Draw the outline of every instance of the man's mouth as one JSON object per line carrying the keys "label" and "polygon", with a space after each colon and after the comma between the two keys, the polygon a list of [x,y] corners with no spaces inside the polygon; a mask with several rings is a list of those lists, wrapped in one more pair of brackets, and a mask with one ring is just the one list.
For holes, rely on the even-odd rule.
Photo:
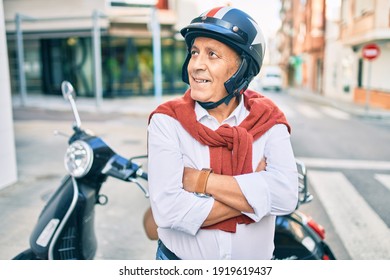
{"label": "man's mouth", "polygon": [[203,79],[195,79],[194,77],[194,81],[197,83],[205,83],[209,82],[209,80]]}

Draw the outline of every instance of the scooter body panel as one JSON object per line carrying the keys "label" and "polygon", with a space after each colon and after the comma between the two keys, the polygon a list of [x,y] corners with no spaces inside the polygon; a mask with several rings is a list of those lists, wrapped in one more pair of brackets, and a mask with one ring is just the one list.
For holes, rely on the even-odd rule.
{"label": "scooter body panel", "polygon": [[71,205],[74,198],[74,187],[70,176],[66,176],[59,187],[53,194],[48,201],[40,214],[35,227],[30,236],[30,246],[34,253],[41,259],[47,259],[50,245],[54,235],[57,230],[59,225],[63,220]]}
{"label": "scooter body panel", "polygon": [[326,243],[310,227],[304,220],[296,210],[292,214],[284,216],[278,216],[276,220],[275,236],[274,240],[275,246],[274,255],[274,259],[281,260],[281,259],[288,260],[311,260],[334,259],[333,255]]}
{"label": "scooter body panel", "polygon": [[95,213],[94,209],[97,199],[97,195],[102,184],[94,185],[87,184],[81,180],[77,180],[68,176],[52,196],[41,213],[36,226],[33,231],[30,238],[30,244],[32,251],[36,254],[39,259],[92,259],[96,253],[97,243],[94,228],[94,217]]}

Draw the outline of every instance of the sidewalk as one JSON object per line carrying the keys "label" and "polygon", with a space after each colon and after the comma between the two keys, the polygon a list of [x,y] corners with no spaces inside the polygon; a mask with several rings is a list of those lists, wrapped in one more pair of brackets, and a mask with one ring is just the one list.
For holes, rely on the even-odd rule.
{"label": "sidewalk", "polygon": [[[80,112],[97,113],[113,113],[143,116],[149,115],[159,104],[180,95],[165,95],[160,98],[152,96],[117,97],[113,99],[104,99],[98,104],[95,98],[80,97],[76,97],[76,106]],[[70,111],[71,107],[68,101],[64,100],[61,96],[53,96],[30,94],[26,100],[25,104],[23,106],[20,96],[12,96],[12,103],[14,108],[24,108],[22,107],[48,110],[61,111]]]}
{"label": "sidewalk", "polygon": [[[137,116],[147,116],[161,103],[181,95],[164,95],[160,98],[149,96],[119,97],[112,99],[103,99],[98,105],[95,98],[77,97],[77,106],[80,112],[99,113],[111,113],[124,114]],[[372,107],[367,108],[363,105],[355,104],[356,103],[336,99],[317,94],[305,89],[295,88],[288,88],[286,91],[288,95],[333,107],[340,110],[361,118],[390,120],[390,110]],[[48,110],[67,111],[71,110],[69,103],[59,96],[34,95],[32,94],[27,97],[26,103],[22,106],[21,98],[17,95],[12,96],[13,108],[32,108]]]}
{"label": "sidewalk", "polygon": [[362,118],[390,120],[390,110],[386,110],[381,108],[376,108],[371,106],[367,109],[364,105],[356,104],[352,102],[345,101],[336,99],[318,94],[308,90],[296,88],[288,88],[287,93],[292,96],[303,99],[333,107],[337,109],[351,114],[352,115]]}

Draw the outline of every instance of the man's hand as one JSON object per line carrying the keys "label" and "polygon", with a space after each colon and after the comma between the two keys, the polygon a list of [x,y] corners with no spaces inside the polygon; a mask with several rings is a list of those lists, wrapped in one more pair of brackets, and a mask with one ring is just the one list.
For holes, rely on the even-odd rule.
{"label": "man's hand", "polygon": [[184,169],[182,182],[183,184],[184,189],[189,192],[195,192],[197,181],[200,174],[200,170],[188,167],[185,167]]}
{"label": "man's hand", "polygon": [[266,158],[263,157],[261,161],[259,163],[255,171],[256,172],[258,172],[266,170],[267,163],[266,162]]}

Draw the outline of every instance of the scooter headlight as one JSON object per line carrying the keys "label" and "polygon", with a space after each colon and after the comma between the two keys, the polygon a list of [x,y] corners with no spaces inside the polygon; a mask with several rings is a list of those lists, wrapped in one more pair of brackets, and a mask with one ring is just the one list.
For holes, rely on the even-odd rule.
{"label": "scooter headlight", "polygon": [[93,160],[93,153],[92,149],[85,141],[77,140],[72,143],[68,148],[66,152],[64,157],[65,167],[69,174],[77,178],[81,177],[87,174],[92,166]]}

